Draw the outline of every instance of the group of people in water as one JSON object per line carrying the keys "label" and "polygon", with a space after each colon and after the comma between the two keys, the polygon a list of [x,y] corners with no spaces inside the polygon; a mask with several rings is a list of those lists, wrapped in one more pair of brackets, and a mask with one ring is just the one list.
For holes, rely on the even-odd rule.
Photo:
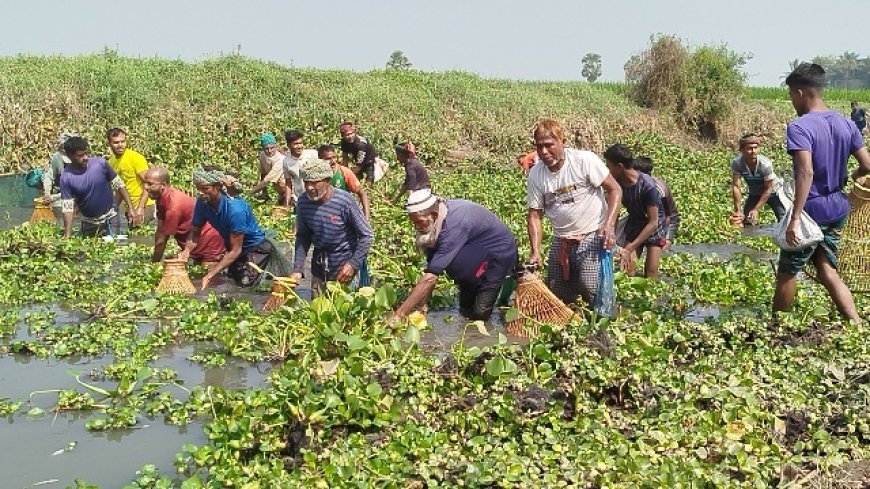
{"label": "group of people in water", "polygon": [[[88,142],[76,134],[63,134],[43,176],[44,197],[62,219],[65,237],[71,236],[74,211],[79,214],[82,236],[118,234],[122,212],[131,228],[157,219],[152,261],[162,260],[171,236],[181,249],[177,257],[209,264],[202,288],[223,272],[244,287],[262,279],[261,270],[302,280],[309,251],[312,294],[320,294],[329,280],[352,286],[368,285],[367,256],[376,238],[369,221],[372,205],[365,189],[384,174],[387,166],[370,142],[358,135],[353,122],[339,125],[341,158],[330,144],[306,150],[303,133],[291,129],[284,134],[288,150],[281,151],[273,134],[262,134],[258,157],[259,181],[247,193],[235,178],[210,165],[196,170],[191,177],[198,199],[172,186],[167,168],[151,167],[143,156],[127,147],[127,132],[114,127],[105,134],[111,157],[91,157]],[[645,253],[644,276],[657,278],[660,257],[672,244],[680,226],[680,214],[668,184],[654,175],[650,158],[636,157],[624,143],[609,146],[600,157],[592,151],[565,147],[565,131],[557,120],[542,119],[532,131],[536,151],[518,159],[527,179],[527,232],[531,252],[525,263],[543,263],[543,219],[548,218],[554,234],[547,253],[547,285],[564,303],[593,302],[598,286],[601,249],[616,249],[619,263],[631,274],[638,258]],[[733,209],[745,224],[758,224],[760,208],[768,204],[779,221],[786,216],[786,206],[794,206],[788,226],[789,239],[796,239],[797,216],[804,210],[823,229],[824,241],[799,251],[781,251],[773,307],[777,312],[789,309],[795,295],[795,277],[810,260],[842,315],[859,322],[852,296],[836,272],[839,237],[850,209],[842,189],[848,180],[847,161],[851,154],[859,161],[853,179],[870,173],[870,158],[856,124],[823,105],[824,71],[817,65],[804,63],[785,79],[798,118],[789,125],[785,136],[795,171],[794,201],[783,202],[781,184],[769,159],[757,153],[762,138],[750,132],[739,140],[740,154],[731,161]],[[405,168],[405,179],[392,201],[402,200],[415,232],[415,245],[428,261],[423,275],[391,318],[397,321],[425,305],[442,273],[458,285],[460,312],[469,319],[489,319],[506,278],[511,277],[519,261],[516,237],[492,211],[472,201],[433,194],[428,173],[411,142],[396,144],[395,157]],[[256,218],[246,198],[261,196],[271,188],[277,193],[277,204],[296,207],[294,257],[289,260]],[[624,222],[617,226],[621,206],[627,210]],[[745,181],[748,194],[744,202],[740,182]]]}

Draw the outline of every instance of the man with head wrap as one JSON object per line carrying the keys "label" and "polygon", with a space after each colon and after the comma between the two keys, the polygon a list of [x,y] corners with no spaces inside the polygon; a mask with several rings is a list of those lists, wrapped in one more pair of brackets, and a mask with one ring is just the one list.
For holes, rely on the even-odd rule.
{"label": "man with head wrap", "polygon": [[195,203],[189,237],[185,248],[178,257],[186,260],[197,247],[203,227],[208,222],[222,237],[227,251],[221,260],[209,270],[202,280],[202,289],[206,288],[212,279],[223,270],[241,286],[250,286],[256,284],[263,277],[247,263],[252,262],[262,269],[268,270],[275,275],[286,275],[288,266],[286,260],[273,240],[268,238],[254,216],[250,206],[245,200],[228,196],[223,188],[227,181],[227,176],[219,170],[198,170],[193,172],[193,182],[200,196]]}
{"label": "man with head wrap", "polygon": [[258,169],[261,180],[248,192],[252,197],[262,192],[268,197],[266,187],[271,183],[278,194],[278,203],[281,205],[289,205],[290,199],[290,194],[285,180],[283,163],[285,156],[280,150],[277,145],[277,141],[274,135],[270,133],[266,133],[261,136],[260,141],[262,150],[258,155]]}
{"label": "man with head wrap", "polygon": [[[781,220],[786,211],[784,206],[779,197],[779,193],[782,183],[774,171],[773,164],[770,159],[758,153],[758,148],[762,139],[754,133],[749,132],[743,135],[739,141],[740,154],[731,161],[732,179],[732,193],[734,213],[743,216],[744,224],[753,225],[758,224],[758,213],[765,204],[769,206],[776,216],[777,221]],[[748,195],[741,212],[741,178],[746,182]]]}
{"label": "man with head wrap", "polygon": [[444,199],[434,195],[428,188],[411,192],[405,209],[416,230],[415,246],[427,257],[427,265],[423,275],[406,299],[395,312],[393,320],[401,319],[419,307],[423,306],[436,285],[438,275],[445,273],[458,284],[460,313],[471,320],[485,320],[490,317],[503,282],[511,274],[517,263],[517,246],[515,238],[505,224],[493,213],[481,205],[462,199]]}
{"label": "man with head wrap", "polygon": [[322,293],[326,281],[332,280],[353,286],[363,259],[367,255],[373,239],[373,232],[355,199],[348,192],[331,186],[330,181],[334,174],[329,162],[318,159],[308,162],[299,170],[306,190],[297,203],[297,226],[293,277],[301,280],[305,259],[312,244],[314,248],[311,264],[312,282],[311,287],[313,297]]}

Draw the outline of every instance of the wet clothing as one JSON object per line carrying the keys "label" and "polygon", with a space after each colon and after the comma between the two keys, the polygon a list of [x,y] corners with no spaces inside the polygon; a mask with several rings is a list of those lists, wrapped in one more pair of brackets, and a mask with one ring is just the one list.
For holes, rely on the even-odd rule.
{"label": "wet clothing", "polygon": [[808,113],[798,118],[789,124],[786,131],[787,152],[792,155],[797,151],[808,151],[812,153],[813,177],[804,210],[821,226],[835,223],[846,217],[850,209],[848,200],[843,190],[848,178],[847,162],[850,155],[864,146],[863,138],[857,127],[837,111],[828,110]]}
{"label": "wet clothing", "polygon": [[593,152],[571,148],[564,148],[564,164],[557,172],[553,172],[543,164],[535,165],[529,173],[527,181],[527,208],[542,210],[551,221],[554,235],[558,237],[579,237],[599,229],[605,221],[607,208],[602,185],[609,172],[603,161]]}
{"label": "wet clothing", "polygon": [[325,202],[315,202],[308,198],[307,193],[301,196],[297,205],[297,227],[293,270],[301,274],[310,246],[314,246],[311,268],[312,275],[323,280],[334,280],[344,263],[348,263],[359,272],[362,261],[369,251],[373,238],[373,232],[360,207],[351,194],[339,189],[332,189],[333,195]]}
{"label": "wet clothing", "polygon": [[265,233],[254,216],[250,206],[244,199],[226,196],[223,192],[216,208],[214,208],[207,202],[201,199],[196,199],[193,214],[191,221],[192,225],[201,228],[208,222],[220,235],[227,250],[230,250],[230,235],[239,233],[244,235],[243,242],[242,256],[265,240]]}
{"label": "wet clothing", "polygon": [[855,124],[859,131],[862,132],[866,126],[866,110],[862,107],[859,106],[851,110],[851,114],[850,115],[851,119]]}
{"label": "wet clothing", "polygon": [[374,181],[374,170],[375,158],[378,156],[374,146],[361,136],[356,135],[354,141],[350,143],[342,140],[340,144],[340,149],[359,169],[358,177],[366,176],[370,181]]}
{"label": "wet clothing", "polygon": [[666,245],[667,224],[661,195],[654,179],[649,175],[642,173],[638,173],[638,179],[632,186],[622,186],[622,203],[628,211],[628,216],[625,226],[625,235],[626,243],[633,242],[639,235],[647,223],[647,207],[656,206],[658,214],[658,224],[652,235],[642,242],[645,245],[662,246]]}
{"label": "wet clothing", "polygon": [[[142,184],[139,174],[149,169],[149,164],[143,155],[135,151],[128,148],[124,152],[120,158],[112,155],[109,160],[110,165],[121,178],[130,196],[131,201],[134,206],[137,206],[144,190]],[[154,201],[149,198],[146,201],[146,206],[150,206],[154,205]]]}
{"label": "wet clothing", "polygon": [[439,235],[433,247],[427,250],[427,262],[426,272],[438,275],[444,273],[456,282],[460,290],[460,312],[470,319],[489,319],[503,281],[511,274],[517,263],[517,246],[515,238],[509,229],[491,211],[480,205],[463,199],[450,199],[445,202],[447,210]]}
{"label": "wet clothing", "polygon": [[84,169],[70,165],[65,168],[60,177],[60,183],[61,199],[68,202],[64,205],[64,212],[73,212],[72,202],[77,206],[80,214],[84,218],[98,220],[114,208],[114,195],[112,183],[118,176],[104,158],[90,157]]}
{"label": "wet clothing", "polygon": [[426,188],[430,188],[430,183],[428,173],[424,166],[415,158],[411,158],[405,165],[405,179],[403,183],[404,189],[412,191]]}
{"label": "wet clothing", "polygon": [[[785,206],[778,192],[773,192],[768,199],[766,204],[774,213],[778,222],[784,217],[786,210]],[[749,212],[756,206],[761,196],[759,195],[749,195],[744,203],[743,210],[744,216],[748,216]],[[748,219],[744,219],[744,224],[749,224]]]}
{"label": "wet clothing", "polygon": [[[189,237],[196,199],[175,188],[167,187],[156,202],[156,210],[158,221],[157,232],[169,236],[174,236],[179,247],[183,250]],[[225,247],[222,236],[207,222],[202,226],[197,246],[189,255],[193,260],[206,262],[219,261],[225,252]]]}
{"label": "wet clothing", "polygon": [[804,269],[805,264],[810,261],[817,248],[821,247],[827,259],[836,270],[838,263],[838,258],[839,248],[843,230],[846,222],[846,217],[840,220],[826,225],[820,225],[823,235],[823,239],[821,242],[797,251],[792,251],[780,250],[780,254],[778,264],[778,272],[795,275]]}
{"label": "wet clothing", "polygon": [[673,196],[669,187],[663,179],[652,176],[653,179],[660,194],[667,224],[667,228],[666,237],[668,241],[673,241],[678,231],[681,220],[681,218]]}
{"label": "wet clothing", "polygon": [[548,257],[547,286],[564,304],[573,304],[580,296],[587,304],[592,305],[597,292],[600,264],[599,253],[603,247],[604,239],[594,232],[577,239],[553,237]]}

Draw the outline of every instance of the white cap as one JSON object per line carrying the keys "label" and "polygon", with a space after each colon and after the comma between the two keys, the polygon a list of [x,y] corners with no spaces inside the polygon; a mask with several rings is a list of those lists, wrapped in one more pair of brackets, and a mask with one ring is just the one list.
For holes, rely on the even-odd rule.
{"label": "white cap", "polygon": [[426,210],[432,207],[437,201],[437,197],[433,194],[429,188],[423,188],[425,189],[415,190],[410,192],[407,203],[405,207],[407,213],[414,213]]}

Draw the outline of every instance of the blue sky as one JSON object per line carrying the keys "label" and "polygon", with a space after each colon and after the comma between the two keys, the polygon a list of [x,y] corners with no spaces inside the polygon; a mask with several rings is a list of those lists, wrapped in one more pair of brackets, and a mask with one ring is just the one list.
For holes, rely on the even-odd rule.
{"label": "blue sky", "polygon": [[365,70],[382,67],[393,50],[403,50],[415,68],[431,71],[458,69],[496,78],[564,80],[580,79],[581,59],[588,51],[602,55],[603,80],[622,81],[624,61],[648,45],[650,37],[658,33],[675,34],[688,44],[726,44],[733,50],[754,55],[745,68],[751,85],[778,85],[791,59],[854,51],[865,57],[870,37],[863,19],[870,18],[869,0],[779,0],[745,1],[630,0],[588,1],[451,0],[429,1],[376,0],[343,1],[213,0],[77,1],[45,0],[38,2],[0,0],[0,56],[20,53],[73,55],[98,51],[109,46],[122,54],[197,60],[239,50],[243,55],[295,66]]}

